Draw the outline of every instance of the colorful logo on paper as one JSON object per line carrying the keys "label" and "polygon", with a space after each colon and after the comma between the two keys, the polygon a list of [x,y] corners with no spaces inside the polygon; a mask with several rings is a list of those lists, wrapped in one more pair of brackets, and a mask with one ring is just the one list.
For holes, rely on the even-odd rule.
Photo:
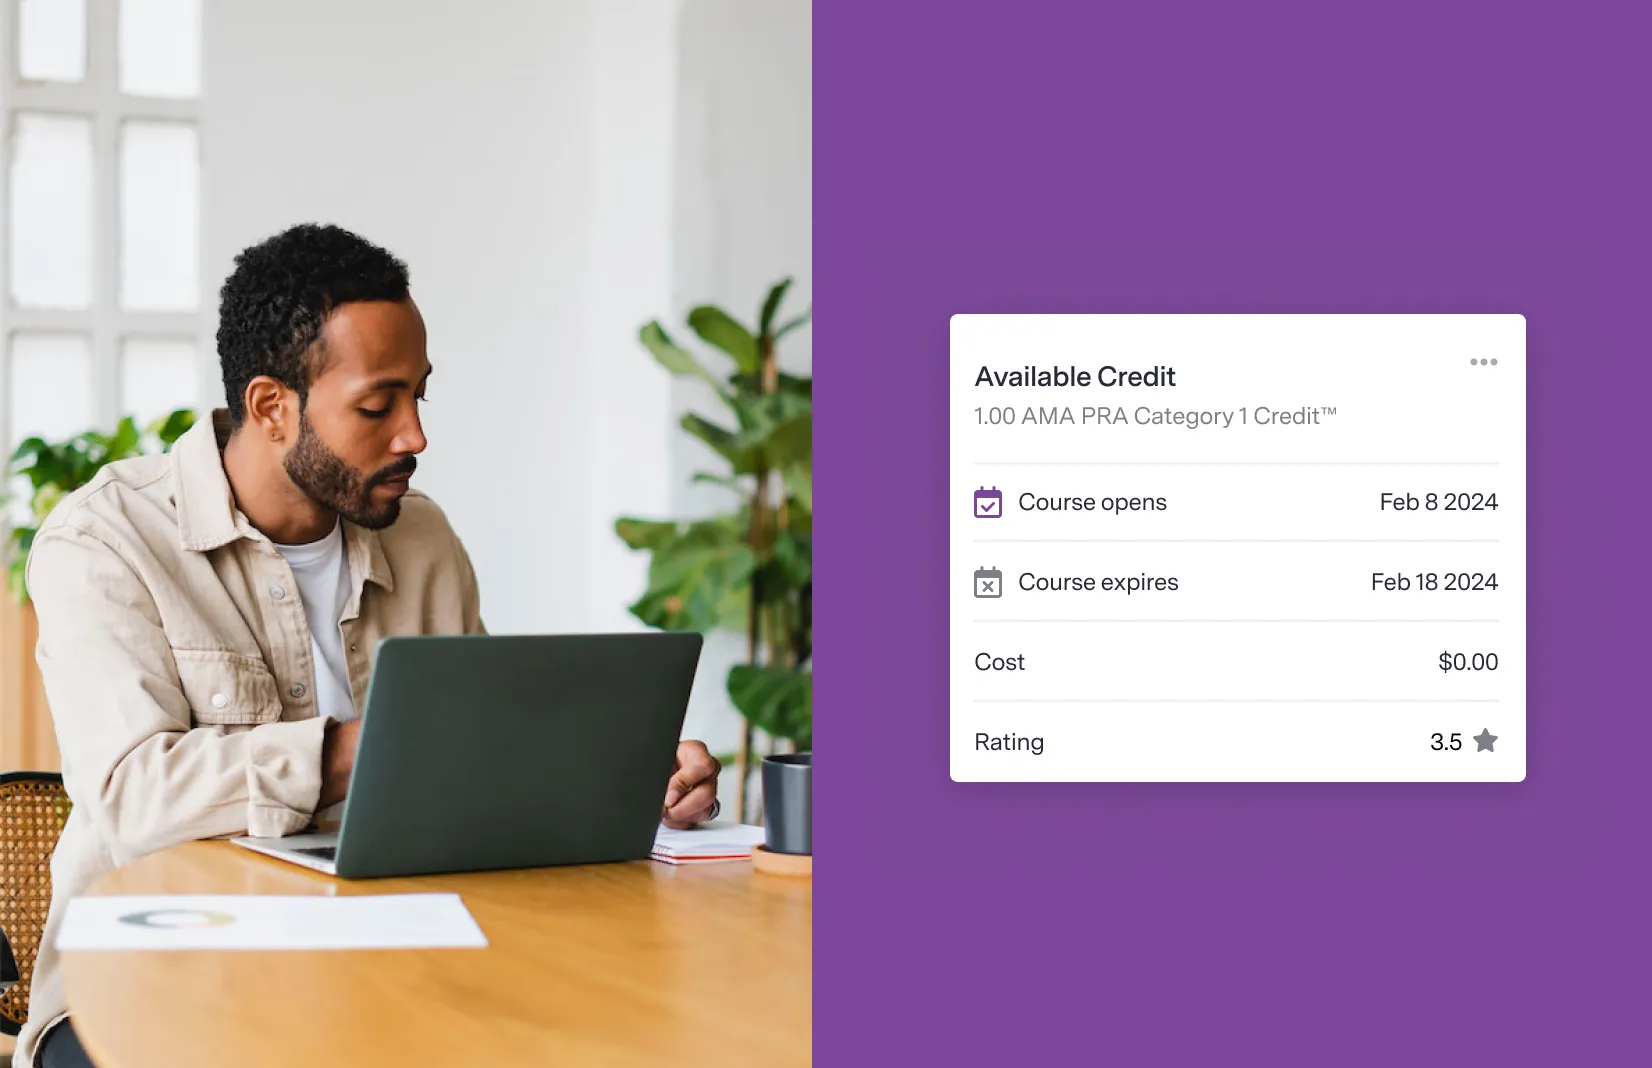
{"label": "colorful logo on paper", "polygon": [[236,918],[229,914],[215,911],[188,909],[165,909],[140,912],[119,917],[119,922],[135,926],[173,930],[196,929],[225,926],[236,922]]}

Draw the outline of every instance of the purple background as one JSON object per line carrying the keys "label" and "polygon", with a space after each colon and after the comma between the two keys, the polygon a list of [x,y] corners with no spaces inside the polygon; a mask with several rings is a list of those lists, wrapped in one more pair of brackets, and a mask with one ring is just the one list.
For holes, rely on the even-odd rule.
{"label": "purple background", "polygon": [[[827,758],[817,798],[816,1052],[819,1064],[1648,1064],[1648,724],[1645,686],[1648,519],[1645,434],[1649,389],[1649,18],[1626,5],[1485,3],[1265,4],[902,3],[816,0],[815,56],[817,478],[818,746]],[[947,775],[947,379],[949,315],[1001,312],[1521,312],[1529,319],[1529,763],[1526,783],[1497,785],[958,785]]]}

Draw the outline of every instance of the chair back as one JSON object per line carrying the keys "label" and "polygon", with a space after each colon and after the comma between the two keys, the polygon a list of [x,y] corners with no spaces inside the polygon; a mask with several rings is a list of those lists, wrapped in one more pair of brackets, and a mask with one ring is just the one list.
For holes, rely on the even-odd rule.
{"label": "chair back", "polygon": [[27,1018],[29,986],[51,899],[50,862],[71,806],[59,774],[42,772],[0,773],[0,943],[0,967],[7,973],[0,980],[0,1033],[16,1035]]}

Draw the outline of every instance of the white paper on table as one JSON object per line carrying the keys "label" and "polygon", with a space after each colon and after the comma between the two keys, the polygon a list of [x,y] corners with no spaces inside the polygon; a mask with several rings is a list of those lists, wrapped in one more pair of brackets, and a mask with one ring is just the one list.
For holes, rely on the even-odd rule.
{"label": "white paper on table", "polygon": [[288,950],[453,948],[486,947],[486,938],[457,894],[399,894],[337,897],[225,895],[162,895],[81,897],[70,900],[56,943],[59,950]]}

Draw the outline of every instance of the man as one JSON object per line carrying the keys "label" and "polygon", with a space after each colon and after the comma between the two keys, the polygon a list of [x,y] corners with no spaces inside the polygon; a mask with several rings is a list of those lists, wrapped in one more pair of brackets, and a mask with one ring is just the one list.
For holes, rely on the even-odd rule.
{"label": "man", "polygon": [[[465,550],[436,505],[408,485],[426,444],[419,413],[431,375],[423,320],[409,293],[406,267],[389,253],[340,228],[299,226],[242,252],[221,292],[218,346],[228,406],[186,432],[169,455],[118,461],[56,507],[33,542],[26,578],[40,618],[37,653],[56,727],[72,811],[53,859],[54,898],[34,976],[19,1063],[54,1068],[89,1064],[67,1017],[54,942],[64,903],[114,867],[186,840],[241,834],[276,836],[297,832],[345,796],[355,755],[361,705],[379,638],[400,634],[482,632],[475,576]],[[684,742],[666,790],[663,819],[684,828],[715,815],[718,766],[700,742]]]}

